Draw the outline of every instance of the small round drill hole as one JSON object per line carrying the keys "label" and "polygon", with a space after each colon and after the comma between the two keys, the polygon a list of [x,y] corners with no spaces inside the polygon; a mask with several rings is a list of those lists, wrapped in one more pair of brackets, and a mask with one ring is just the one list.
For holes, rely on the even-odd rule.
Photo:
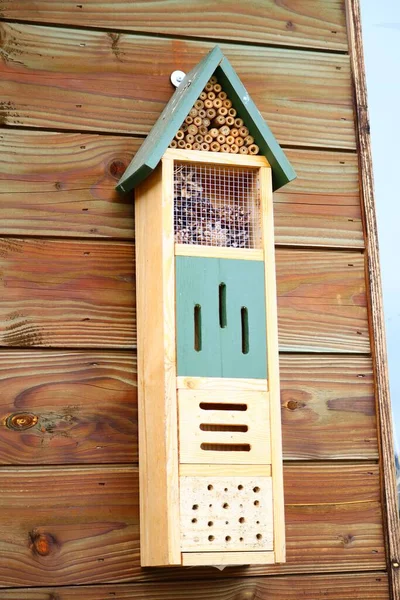
{"label": "small round drill hole", "polygon": [[227,542],[231,541],[231,537],[230,536],[226,536],[225,539]]}
{"label": "small round drill hole", "polygon": [[257,540],[261,540],[262,538],[262,536],[259,532],[256,536]]}
{"label": "small round drill hole", "polygon": [[257,486],[253,488],[253,492],[256,493],[260,492],[260,488]]}
{"label": "small round drill hole", "polygon": [[209,508],[212,508],[213,505],[211,504],[209,504]]}
{"label": "small round drill hole", "polygon": [[260,524],[260,522],[258,521],[256,521],[256,524]]}
{"label": "small round drill hole", "polygon": [[195,504],[192,506],[192,510],[196,510],[200,507],[196,504]]}
{"label": "small round drill hole", "polygon": [[227,492],[228,490],[228,488],[224,488],[224,491]]}
{"label": "small round drill hole", "polygon": [[243,490],[243,485],[239,484],[241,485],[238,485],[238,490],[241,490],[239,491]]}
{"label": "small round drill hole", "polygon": [[254,500],[254,505],[257,506],[259,506],[260,503],[257,499],[255,502]]}
{"label": "small round drill hole", "polygon": [[224,523],[227,525],[230,523],[227,521]]}
{"label": "small round drill hole", "polygon": [[210,483],[207,487],[208,490],[211,491],[213,490],[213,487]]}
{"label": "small round drill hole", "polygon": [[229,504],[228,503],[224,503],[223,506],[224,509],[228,509],[229,508]]}
{"label": "small round drill hole", "polygon": [[208,536],[208,540],[211,542],[215,540],[213,539],[215,539],[213,535],[209,535],[211,536]]}
{"label": "small round drill hole", "polygon": [[193,523],[197,523],[197,519],[195,518],[193,518],[191,522]]}
{"label": "small round drill hole", "polygon": [[239,518],[239,523],[243,524],[245,522],[245,518],[244,517],[240,517],[242,518]]}
{"label": "small round drill hole", "polygon": [[209,527],[212,527],[213,526],[213,522],[211,521],[209,521],[208,524]]}
{"label": "small round drill hole", "polygon": [[240,542],[243,542],[243,538],[241,536],[239,539]]}
{"label": "small round drill hole", "polygon": [[243,504],[240,504],[239,507],[242,508],[243,508]]}

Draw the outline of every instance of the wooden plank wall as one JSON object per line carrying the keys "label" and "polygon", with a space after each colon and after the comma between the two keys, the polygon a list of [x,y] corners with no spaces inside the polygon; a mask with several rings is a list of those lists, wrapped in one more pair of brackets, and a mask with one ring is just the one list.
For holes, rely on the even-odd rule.
{"label": "wooden plank wall", "polygon": [[[289,1],[251,0],[240,12],[233,0],[153,2],[90,0],[0,0],[1,35],[0,168],[0,451],[0,599],[160,599],[284,600],[288,599],[385,600],[389,598],[382,510],[378,437],[366,294],[365,251],[354,113],[344,0]],[[294,165],[299,178],[274,195],[275,212],[281,365],[287,549],[288,561],[283,565],[227,568],[221,572],[211,568],[140,569],[139,562],[135,325],[134,222],[132,198],[119,196],[113,188],[173,91],[168,77],[175,68],[187,71],[218,41]]]}

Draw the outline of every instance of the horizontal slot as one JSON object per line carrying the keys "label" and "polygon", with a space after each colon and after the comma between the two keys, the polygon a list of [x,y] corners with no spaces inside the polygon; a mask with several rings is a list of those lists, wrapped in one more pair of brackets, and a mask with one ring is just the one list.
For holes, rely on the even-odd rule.
{"label": "horizontal slot", "polygon": [[205,451],[213,451],[236,452],[250,452],[251,448],[250,444],[230,444],[208,443],[202,443],[200,447]]}
{"label": "horizontal slot", "polygon": [[247,405],[245,404],[234,403],[230,404],[226,403],[217,403],[201,402],[199,405],[201,410],[212,410],[235,411],[247,411]]}
{"label": "horizontal slot", "polygon": [[231,432],[248,432],[248,425],[221,424],[213,424],[201,423],[199,428],[203,431],[208,431]]}

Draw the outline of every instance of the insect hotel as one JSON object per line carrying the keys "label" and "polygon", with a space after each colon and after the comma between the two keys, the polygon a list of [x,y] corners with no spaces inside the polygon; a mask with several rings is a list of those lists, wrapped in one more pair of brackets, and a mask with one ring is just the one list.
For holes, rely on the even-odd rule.
{"label": "insect hotel", "polygon": [[119,183],[118,190],[127,192],[135,188],[135,221],[136,237],[140,466],[141,566],[182,565],[219,565],[285,562],[285,551],[280,410],[272,192],[295,177],[295,173],[227,59],[217,47],[185,77]]}

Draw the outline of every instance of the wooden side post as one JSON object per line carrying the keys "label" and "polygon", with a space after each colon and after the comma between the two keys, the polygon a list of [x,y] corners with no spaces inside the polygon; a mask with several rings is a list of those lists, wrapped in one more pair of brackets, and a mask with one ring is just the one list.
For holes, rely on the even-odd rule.
{"label": "wooden side post", "polygon": [[387,357],[379,256],[379,249],[375,207],[371,148],[364,60],[363,55],[360,4],[358,0],[347,0],[346,5],[349,42],[356,110],[356,118],[362,197],[362,202],[366,239],[366,259],[369,289],[369,315],[371,331],[371,345],[374,361],[375,387],[378,420],[380,427],[380,450],[382,465],[382,484],[384,512],[386,519],[386,531],[388,546],[388,564],[391,581],[391,591],[393,600],[400,600],[400,527],[398,507],[396,478],[394,462],[394,451]]}
{"label": "wooden side post", "polygon": [[179,491],[178,468],[175,328],[174,253],[173,216],[173,161],[165,158],[157,169],[136,189],[135,218],[136,240],[136,271],[138,342],[138,393],[139,429],[140,503],[141,566],[181,565],[179,530]]}

